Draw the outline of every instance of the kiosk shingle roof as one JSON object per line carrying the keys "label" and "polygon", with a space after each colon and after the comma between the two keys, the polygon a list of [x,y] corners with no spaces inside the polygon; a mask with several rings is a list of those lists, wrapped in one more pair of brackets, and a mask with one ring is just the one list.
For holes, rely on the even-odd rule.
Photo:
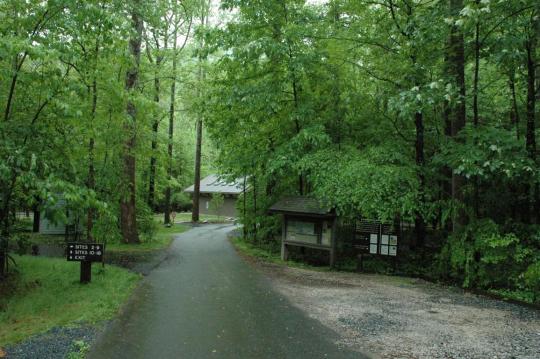
{"label": "kiosk shingle roof", "polygon": [[297,214],[302,214],[314,216],[334,216],[334,212],[332,209],[325,206],[318,200],[313,198],[301,196],[290,196],[283,198],[273,205],[271,207],[269,210],[272,213]]}
{"label": "kiosk shingle roof", "polygon": [[[234,194],[241,194],[243,191],[243,182],[241,179],[237,179],[235,182],[231,183],[226,182],[218,177],[217,175],[210,175],[201,180],[200,185],[200,193],[211,193]],[[183,191],[190,193],[194,193],[194,185],[192,185]]]}

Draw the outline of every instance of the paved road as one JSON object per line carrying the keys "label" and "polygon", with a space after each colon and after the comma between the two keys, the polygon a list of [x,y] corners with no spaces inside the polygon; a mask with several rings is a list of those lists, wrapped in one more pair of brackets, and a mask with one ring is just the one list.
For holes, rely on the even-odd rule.
{"label": "paved road", "polygon": [[334,344],[337,335],[289,304],[287,300],[272,290],[269,281],[240,259],[225,236],[234,228],[230,225],[202,225],[178,236],[172,245],[168,259],[146,277],[136,296],[122,317],[111,325],[92,350],[89,357],[98,359],[127,358],[232,358],[236,359],[249,358],[263,359],[296,358],[366,358],[361,354],[343,349]]}

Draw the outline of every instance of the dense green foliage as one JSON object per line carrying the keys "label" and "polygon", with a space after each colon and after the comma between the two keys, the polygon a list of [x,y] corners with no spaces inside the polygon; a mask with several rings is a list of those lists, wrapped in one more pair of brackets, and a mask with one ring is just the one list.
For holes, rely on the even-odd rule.
{"label": "dense green foliage", "polygon": [[[182,190],[192,183],[195,133],[194,124],[198,114],[196,86],[199,82],[195,60],[197,47],[191,39],[201,26],[195,19],[204,8],[205,1],[139,1],[129,2],[112,0],[80,1],[33,1],[1,0],[0,5],[0,149],[0,198],[1,246],[6,246],[7,239],[13,236],[17,212],[31,210],[53,221],[66,221],[66,210],[79,221],[85,239],[112,242],[121,241],[120,218],[122,204],[135,195],[138,241],[149,241],[155,231],[153,212],[159,208],[188,209],[191,201]],[[143,21],[139,64],[131,50],[137,35],[133,20],[134,14]],[[205,141],[205,159],[202,172],[208,172],[213,156],[210,143]],[[134,91],[128,88],[127,83],[135,68],[137,75]],[[133,158],[134,182],[132,186],[126,158]],[[56,205],[62,200],[66,200],[66,207]],[[178,66],[173,70],[175,60]]]}
{"label": "dense green foliage", "polygon": [[540,176],[536,143],[540,73],[540,4],[534,0],[372,0],[221,0],[218,13],[207,0],[166,1],[27,1],[5,0],[0,2],[0,107],[4,116],[0,121],[0,219],[4,238],[11,236],[14,212],[31,207],[53,217],[66,215],[53,209],[61,196],[66,199],[70,210],[82,219],[89,239],[122,238],[129,243],[150,238],[153,230],[152,212],[163,209],[167,223],[172,208],[189,208],[189,200],[180,190],[192,181],[196,123],[204,126],[203,173],[212,165],[214,143],[219,169],[231,179],[243,178],[250,190],[239,203],[246,235],[258,243],[272,241],[279,228],[279,218],[266,215],[268,207],[283,195],[294,194],[316,196],[348,220],[361,217],[405,224],[414,230],[409,234],[411,263],[431,276],[482,289],[520,292],[528,301],[538,300],[540,249]]}
{"label": "dense green foliage", "polygon": [[207,123],[214,142],[219,143],[219,165],[233,178],[246,178],[252,190],[240,205],[248,235],[257,242],[271,241],[278,229],[277,219],[266,216],[267,208],[281,196],[292,193],[314,196],[333,206],[343,218],[368,218],[413,224],[410,259],[430,277],[455,281],[466,287],[523,292],[524,300],[538,300],[538,268],[540,259],[539,222],[539,170],[536,145],[537,102],[540,77],[536,71],[540,62],[540,6],[533,0],[371,1],[332,0],[320,2],[267,0],[263,1],[229,0],[221,1],[221,14],[233,17],[230,22],[209,32],[208,51],[212,54],[211,83],[207,91]]}

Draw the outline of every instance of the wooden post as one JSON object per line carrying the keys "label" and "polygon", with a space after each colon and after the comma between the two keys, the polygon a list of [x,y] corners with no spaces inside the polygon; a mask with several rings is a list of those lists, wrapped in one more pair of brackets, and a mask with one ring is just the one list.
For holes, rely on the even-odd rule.
{"label": "wooden post", "polygon": [[288,249],[286,244],[285,243],[286,239],[287,223],[287,219],[288,218],[284,217],[282,227],[282,234],[281,253],[281,258],[283,261],[287,261],[288,259]]}
{"label": "wooden post", "polygon": [[288,250],[287,245],[283,242],[282,241],[281,252],[281,259],[284,261],[288,261]]}
{"label": "wooden post", "polygon": [[361,253],[357,255],[357,266],[356,271],[359,272],[363,272],[363,266],[364,258],[362,253]]}
{"label": "wooden post", "polygon": [[80,283],[82,284],[86,284],[91,282],[91,264],[93,264],[89,261],[81,261],[80,264]]}
{"label": "wooden post", "polygon": [[330,267],[333,268],[335,267],[336,257],[337,240],[336,236],[337,226],[337,220],[338,219],[334,218],[332,224],[331,240],[330,259]]}
{"label": "wooden post", "polygon": [[0,279],[1,279],[7,274],[6,265],[7,260],[6,259],[6,254],[4,250],[2,247],[3,244],[0,238]]}

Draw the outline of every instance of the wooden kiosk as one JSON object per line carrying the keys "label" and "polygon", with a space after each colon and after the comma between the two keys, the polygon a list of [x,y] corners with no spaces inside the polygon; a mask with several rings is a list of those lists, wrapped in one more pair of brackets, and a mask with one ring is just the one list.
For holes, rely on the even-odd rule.
{"label": "wooden kiosk", "polygon": [[334,210],[326,208],[317,200],[312,198],[300,196],[292,196],[283,198],[272,206],[268,211],[273,214],[282,214],[284,218],[283,221],[282,233],[281,256],[282,260],[288,260],[288,247],[293,246],[304,247],[328,251],[330,255],[330,266],[334,266],[336,258],[336,216]]}

